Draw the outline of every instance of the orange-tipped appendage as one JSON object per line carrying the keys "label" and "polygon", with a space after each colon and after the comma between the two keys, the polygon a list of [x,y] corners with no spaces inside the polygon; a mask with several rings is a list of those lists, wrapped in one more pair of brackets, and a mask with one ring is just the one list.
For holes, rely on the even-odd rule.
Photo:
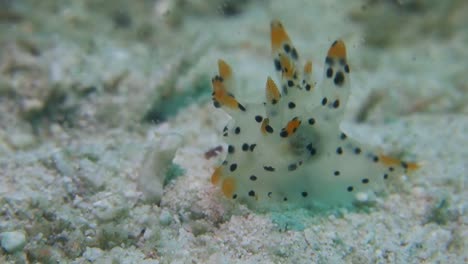
{"label": "orange-tipped appendage", "polygon": [[219,168],[216,168],[211,177],[211,181],[214,185],[218,184],[221,176],[221,169],[222,171],[221,167],[217,167]]}
{"label": "orange-tipped appendage", "polygon": [[327,57],[334,58],[346,58],[346,48],[344,43],[342,40],[338,40],[334,42],[329,49],[327,55]]}
{"label": "orange-tipped appendage", "polygon": [[232,70],[230,66],[223,60],[219,59],[218,62],[218,67],[219,75],[225,80],[227,80],[231,78],[232,76]]}
{"label": "orange-tipped appendage", "polygon": [[297,118],[293,118],[292,120],[287,123],[285,130],[287,131],[288,135],[291,135],[296,132],[297,128],[299,128],[301,121]]}
{"label": "orange-tipped appendage", "polygon": [[389,156],[385,155],[381,155],[380,154],[379,159],[384,165],[389,166],[402,166],[402,164],[405,164],[404,168],[409,171],[413,171],[419,169],[420,167],[421,166],[417,163],[403,162],[400,160],[396,158]]}
{"label": "orange-tipped appendage", "polygon": [[410,162],[412,163],[406,163],[407,169],[409,171],[414,171],[420,168],[422,166],[418,163]]}
{"label": "orange-tipped appendage", "polygon": [[389,166],[393,166],[398,165],[402,162],[398,159],[390,156],[385,155],[381,155],[380,154],[379,159],[384,165]]}
{"label": "orange-tipped appendage", "polygon": [[307,61],[305,65],[304,66],[304,74],[309,75],[312,73],[312,63],[311,61]]}
{"label": "orange-tipped appendage", "polygon": [[281,96],[279,91],[274,81],[269,77],[268,77],[266,85],[266,98],[268,103],[275,103],[279,102]]}
{"label": "orange-tipped appendage", "polygon": [[265,136],[268,133],[267,128],[267,127],[269,124],[269,120],[270,119],[266,118],[264,119],[263,119],[261,127],[261,131]]}
{"label": "orange-tipped appendage", "polygon": [[237,100],[227,92],[225,88],[222,80],[215,78],[212,80],[213,92],[214,92],[213,97],[220,105],[228,107],[233,109],[237,109],[239,104]]}
{"label": "orange-tipped appendage", "polygon": [[271,39],[272,51],[274,52],[281,48],[281,45],[286,42],[290,42],[289,36],[287,34],[282,24],[277,20],[273,20],[271,23]]}
{"label": "orange-tipped appendage", "polygon": [[282,74],[283,78],[285,77],[289,79],[292,79],[294,75],[295,71],[295,69],[294,65],[288,57],[283,55],[284,54],[280,54],[279,59],[280,57],[280,61],[282,68]]}
{"label": "orange-tipped appendage", "polygon": [[235,180],[232,178],[227,178],[223,180],[222,185],[222,191],[224,195],[228,198],[232,198],[233,194],[234,194],[235,186]]}

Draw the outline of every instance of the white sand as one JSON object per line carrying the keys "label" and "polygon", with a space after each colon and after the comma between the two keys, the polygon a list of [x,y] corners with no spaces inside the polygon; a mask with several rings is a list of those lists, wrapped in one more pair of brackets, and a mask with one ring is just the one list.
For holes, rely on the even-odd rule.
{"label": "white sand", "polygon": [[[39,42],[42,52],[39,56],[25,55],[23,50],[0,57],[2,65],[0,108],[0,231],[26,234],[25,246],[11,253],[2,238],[1,263],[54,262],[71,263],[460,263],[468,262],[467,223],[468,194],[465,184],[468,168],[468,110],[461,102],[467,98],[467,51],[468,31],[460,27],[464,22],[457,15],[451,24],[454,35],[447,39],[426,32],[414,13],[403,27],[417,36],[407,42],[405,36],[395,36],[395,42],[381,49],[366,43],[365,23],[352,20],[349,15],[360,10],[362,3],[346,4],[342,1],[275,1],[250,4],[239,16],[224,18],[211,14],[204,17],[187,15],[178,30],[158,32],[152,41],[132,41],[118,34],[115,39],[93,34],[94,48],[78,43],[65,32],[56,33],[55,40],[37,36],[42,29],[26,21],[18,29],[1,27],[3,32],[34,32],[32,39]],[[217,57],[223,57],[232,64],[243,87],[239,97],[261,100],[263,83],[274,68],[269,58],[269,21],[273,18],[281,19],[302,55],[314,58],[316,72],[321,75],[322,60],[330,42],[339,37],[347,41],[353,74],[349,112],[343,127],[353,137],[386,150],[398,152],[422,162],[422,168],[412,175],[392,182],[387,195],[380,196],[375,204],[361,207],[354,211],[339,210],[323,213],[301,210],[261,214],[225,200],[208,180],[220,157],[205,159],[205,151],[222,144],[221,131],[227,120],[225,114],[213,108],[208,99],[188,106],[167,122],[157,125],[142,124],[140,120],[153,99],[164,95],[167,85],[179,90],[189,89],[199,79],[215,73]],[[138,178],[146,152],[159,145],[165,135],[181,137],[182,143],[175,153],[174,162],[186,172],[166,185],[160,204],[146,201],[138,185]],[[45,98],[33,88],[32,82],[59,83],[79,109],[74,129],[42,119],[38,137],[21,115],[18,105],[31,98],[41,103]],[[91,16],[104,23],[89,31],[113,32],[101,13],[94,13],[79,4],[60,8],[54,23],[77,26]],[[367,121],[358,125],[353,120],[369,91],[384,91],[382,102],[372,109]],[[43,69],[33,74],[4,70],[13,57],[16,64]],[[127,69],[129,75],[113,90],[106,90],[106,82]],[[95,84],[98,91],[82,98],[69,87],[84,87]],[[17,50],[14,38],[1,37],[2,51]],[[437,16],[436,11],[418,19],[428,19],[429,29],[435,27],[429,20]],[[161,17],[145,18],[158,24],[157,30],[164,28]],[[183,60],[190,61],[190,67],[178,75]],[[162,179],[162,169],[155,172],[155,180]],[[38,88],[51,89],[49,84]]]}

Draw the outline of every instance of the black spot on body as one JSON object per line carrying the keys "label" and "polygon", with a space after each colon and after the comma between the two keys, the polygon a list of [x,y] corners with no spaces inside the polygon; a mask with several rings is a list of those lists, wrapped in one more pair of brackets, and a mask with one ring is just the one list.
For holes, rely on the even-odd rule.
{"label": "black spot on body", "polygon": [[310,125],[314,125],[315,123],[315,119],[314,118],[310,118],[308,121],[308,122]]}
{"label": "black spot on body", "polygon": [[339,155],[343,154],[343,150],[342,147],[338,147],[336,150],[336,153]]}
{"label": "black spot on body", "polygon": [[333,70],[330,66],[326,71],[326,74],[327,78],[331,78],[333,75]]}
{"label": "black spot on body", "polygon": [[284,44],[283,47],[285,52],[288,53],[290,52],[291,48],[289,44]]}
{"label": "black spot on body", "polygon": [[343,133],[341,133],[340,138],[341,140],[345,140],[347,137],[347,135]]}
{"label": "black spot on body", "polygon": [[274,132],[273,128],[269,125],[268,124],[265,128],[265,130],[269,133],[273,133]]}
{"label": "black spot on body", "polygon": [[340,86],[343,84],[344,80],[344,74],[340,71],[341,72],[337,72],[334,79],[334,84]]}
{"label": "black spot on body", "polygon": [[334,171],[334,175],[337,176],[341,175],[340,174],[340,171]]}
{"label": "black spot on body", "polygon": [[317,151],[316,150],[313,146],[312,143],[309,143],[306,147],[306,148],[309,152],[311,156],[314,156],[315,155]]}
{"label": "black spot on body", "polygon": [[252,175],[249,177],[251,181],[256,181],[257,179],[258,178],[254,175]]}
{"label": "black spot on body", "polygon": [[294,109],[296,106],[294,102],[289,102],[288,105],[289,110],[290,109]]}
{"label": "black spot on body", "polygon": [[362,178],[362,183],[365,184],[369,183],[369,179],[365,178],[363,180]]}
{"label": "black spot on body", "polygon": [[220,108],[221,106],[219,102],[217,101],[213,101],[213,104],[215,108]]}
{"label": "black spot on body", "polygon": [[232,199],[236,199],[237,198],[237,194],[234,194],[232,197]]}
{"label": "black spot on body", "polygon": [[262,122],[263,118],[262,116],[258,115],[256,116],[255,117],[255,121],[259,123]]}
{"label": "black spot on body", "polygon": [[280,61],[277,59],[275,59],[274,62],[275,68],[277,71],[281,71],[282,68],[281,65]]}
{"label": "black spot on body", "polygon": [[289,87],[293,87],[294,86],[294,82],[292,80],[288,80],[287,83],[287,84]]}
{"label": "black spot on body", "polygon": [[234,146],[230,145],[228,147],[228,153],[232,153],[231,154],[235,152],[235,150]]}
{"label": "black spot on body", "polygon": [[358,147],[354,149],[354,153],[356,154],[360,154],[361,153],[361,149]]}
{"label": "black spot on body", "polygon": [[384,179],[388,179],[388,174],[384,174],[383,177]]}
{"label": "black spot on body", "polygon": [[305,192],[303,192],[300,194],[304,197],[307,197],[308,195],[308,193],[304,191]]}
{"label": "black spot on body", "polygon": [[263,166],[264,170],[271,172],[276,171],[274,170],[276,169],[271,166],[264,166],[264,168]]}
{"label": "black spot on body", "polygon": [[242,150],[244,151],[248,151],[249,149],[249,145],[246,143],[245,142],[242,146]]}
{"label": "black spot on body", "polygon": [[293,171],[297,169],[297,166],[294,162],[292,165],[291,163],[288,167],[288,171]]}
{"label": "black spot on body", "polygon": [[280,132],[280,136],[284,138],[284,137],[288,137],[288,132],[284,129]]}
{"label": "black spot on body", "polygon": [[401,165],[405,170],[408,169],[408,164],[407,163],[402,161],[401,164]]}
{"label": "black spot on body", "polygon": [[347,191],[350,192],[352,192],[354,188],[352,186],[348,186],[350,187],[347,187]]}
{"label": "black spot on body", "polygon": [[245,107],[239,103],[238,104],[238,108],[243,111],[246,111]]}
{"label": "black spot on body", "polygon": [[240,127],[236,127],[234,131],[235,133],[236,134],[240,134],[241,130]]}
{"label": "black spot on body", "polygon": [[237,165],[238,164],[235,163],[231,164],[230,169],[231,172],[233,172],[237,169]]}
{"label": "black spot on body", "polygon": [[378,156],[374,156],[373,159],[373,161],[377,163],[379,160]]}
{"label": "black spot on body", "polygon": [[344,67],[344,71],[347,73],[351,72],[350,71],[349,65],[347,63]]}
{"label": "black spot on body", "polygon": [[326,97],[323,98],[321,103],[323,104],[321,105],[326,105],[328,101]]}
{"label": "black spot on body", "polygon": [[394,168],[393,167],[389,167],[389,171],[394,171]]}
{"label": "black spot on body", "polygon": [[338,108],[340,104],[340,102],[338,99],[333,102],[333,106],[334,108]]}
{"label": "black spot on body", "polygon": [[249,149],[251,150],[249,151],[254,151],[254,150],[256,146],[256,144],[252,144],[253,145],[250,145]]}
{"label": "black spot on body", "polygon": [[331,66],[333,66],[334,62],[334,60],[332,58],[328,57],[325,58],[325,63]]}
{"label": "black spot on body", "polygon": [[248,193],[249,196],[254,197],[255,196],[255,192],[252,190],[251,189]]}
{"label": "black spot on body", "polygon": [[311,90],[311,85],[310,84],[306,84],[305,87],[306,90],[309,91]]}
{"label": "black spot on body", "polygon": [[294,48],[293,48],[291,53],[291,57],[295,60],[299,59],[298,58],[298,54],[296,49]]}

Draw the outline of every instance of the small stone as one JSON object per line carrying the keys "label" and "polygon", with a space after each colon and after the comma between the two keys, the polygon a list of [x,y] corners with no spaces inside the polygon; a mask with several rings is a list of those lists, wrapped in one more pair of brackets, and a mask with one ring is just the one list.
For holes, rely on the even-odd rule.
{"label": "small stone", "polygon": [[92,212],[99,220],[104,221],[110,221],[115,219],[121,216],[127,212],[129,208],[127,207],[129,206],[125,198],[119,195],[114,195],[104,194],[102,198],[92,204],[93,206]]}
{"label": "small stone", "polygon": [[168,169],[170,168],[176,152],[182,144],[182,139],[177,135],[164,135],[159,141],[155,143],[153,147],[147,151],[143,162],[140,168],[138,182],[138,187],[142,192],[144,201],[158,203],[162,200],[164,183],[167,179],[168,173]]}
{"label": "small stone", "polygon": [[87,247],[84,253],[83,252],[83,257],[87,260],[91,262],[93,262],[100,258],[103,254],[103,252],[101,249],[97,248],[93,248]]}
{"label": "small stone", "polygon": [[355,197],[357,201],[364,203],[368,201],[369,199],[369,197],[367,193],[363,192],[358,192],[360,193],[357,193]]}
{"label": "small stone", "polygon": [[9,142],[14,148],[19,149],[26,149],[31,147],[35,145],[36,144],[36,140],[34,136],[32,134],[25,131],[14,131],[16,132],[10,134],[8,140]]}
{"label": "small stone", "polygon": [[34,99],[26,99],[22,101],[22,108],[24,112],[29,112],[27,113],[40,111],[44,108],[44,104],[41,100],[33,98]]}
{"label": "small stone", "polygon": [[10,232],[6,232],[0,233],[1,242],[0,240],[0,242],[3,249],[9,253],[13,253],[22,250],[24,246],[26,243],[26,237],[24,232],[22,231],[12,231]]}
{"label": "small stone", "polygon": [[63,176],[70,176],[74,175],[75,171],[72,165],[69,160],[65,157],[64,157],[63,153],[59,152],[57,152],[52,155],[52,160],[57,171]]}
{"label": "small stone", "polygon": [[161,213],[159,218],[160,224],[166,226],[170,224],[172,220],[172,216],[171,215],[167,210],[163,210]]}

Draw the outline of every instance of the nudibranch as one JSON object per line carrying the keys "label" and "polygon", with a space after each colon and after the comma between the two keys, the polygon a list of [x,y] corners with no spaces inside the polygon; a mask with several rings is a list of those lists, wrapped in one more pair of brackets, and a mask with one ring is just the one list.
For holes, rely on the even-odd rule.
{"label": "nudibranch", "polygon": [[266,97],[264,103],[244,103],[237,100],[235,96],[234,78],[232,68],[223,60],[218,61],[218,74],[212,80],[213,93],[212,98],[214,106],[222,109],[233,118],[233,122],[223,130],[223,135],[228,147],[225,161],[213,171],[211,182],[220,187],[223,194],[229,199],[237,200],[254,208],[268,208],[286,203],[293,206],[309,207],[314,206],[345,206],[351,204],[360,197],[367,197],[382,189],[386,180],[416,169],[418,165],[391,157],[370,148],[347,136],[340,128],[350,90],[350,67],[347,60],[345,43],[341,40],[334,41],[325,57],[323,78],[318,86],[312,75],[312,61],[306,61],[301,68],[299,54],[280,21],[271,21],[271,44],[274,67],[280,79],[280,87],[268,76],[265,89]]}

